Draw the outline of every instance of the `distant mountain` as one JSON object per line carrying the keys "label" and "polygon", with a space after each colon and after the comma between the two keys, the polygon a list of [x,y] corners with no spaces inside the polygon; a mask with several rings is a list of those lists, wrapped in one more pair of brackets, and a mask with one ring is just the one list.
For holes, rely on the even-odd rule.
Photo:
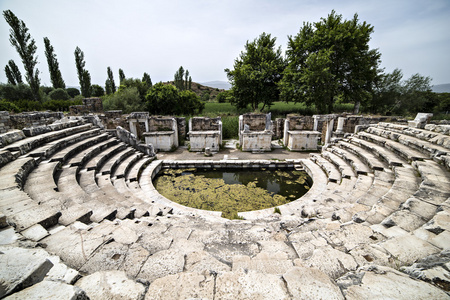
{"label": "distant mountain", "polygon": [[443,84],[435,85],[432,87],[432,91],[436,93],[450,93],[450,83],[448,84]]}
{"label": "distant mountain", "polygon": [[212,81],[208,82],[200,83],[201,84],[209,87],[221,89],[228,90],[232,87],[231,86],[228,82],[224,81]]}

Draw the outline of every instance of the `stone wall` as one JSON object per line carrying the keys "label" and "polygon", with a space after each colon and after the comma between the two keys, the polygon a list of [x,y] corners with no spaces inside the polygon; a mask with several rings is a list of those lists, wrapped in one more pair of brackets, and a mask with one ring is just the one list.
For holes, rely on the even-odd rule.
{"label": "stone wall", "polygon": [[89,113],[94,113],[103,112],[102,98],[84,98],[83,101],[83,105],[77,105],[71,106],[69,107],[70,113],[70,114],[77,115]]}
{"label": "stone wall", "polygon": [[292,114],[288,114],[287,117],[288,122],[289,120],[289,129],[287,130],[307,130],[309,131],[313,130],[314,126],[314,120],[312,116],[305,116]]}
{"label": "stone wall", "polygon": [[140,143],[140,141],[132,133],[120,126],[118,126],[115,132],[115,136],[123,142],[128,144],[139,151],[140,151],[150,156],[155,156],[155,153],[152,145],[148,145]]}
{"label": "stone wall", "polygon": [[107,129],[114,129],[114,130],[119,126],[129,131],[130,129],[125,115],[122,115],[122,111],[120,110],[115,110],[111,111],[107,111],[102,114],[99,115],[99,117],[106,128]]}
{"label": "stone wall", "polygon": [[243,114],[243,124],[249,126],[250,131],[264,131],[266,128],[266,114],[258,114],[246,113],[248,114]]}
{"label": "stone wall", "polygon": [[219,123],[221,120],[220,116],[216,118],[198,117],[194,117],[190,119],[191,124],[190,131],[218,131],[220,126]]}
{"label": "stone wall", "polygon": [[9,112],[5,111],[0,111],[0,133],[5,133],[13,129],[10,119],[10,117]]}
{"label": "stone wall", "polygon": [[21,129],[25,127],[34,127],[51,124],[56,121],[62,119],[65,115],[61,112],[25,112],[20,114],[10,115],[10,121],[11,127],[17,129]]}

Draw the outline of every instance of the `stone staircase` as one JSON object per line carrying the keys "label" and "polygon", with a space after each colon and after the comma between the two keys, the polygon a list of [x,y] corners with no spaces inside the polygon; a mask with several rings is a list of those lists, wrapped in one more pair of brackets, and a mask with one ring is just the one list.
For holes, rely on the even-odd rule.
{"label": "stone staircase", "polygon": [[315,181],[310,191],[301,198],[278,208],[282,214],[275,213],[273,208],[259,211],[240,213],[244,220],[226,220],[211,212],[201,212],[168,202],[155,191],[150,178],[162,164],[79,119],[63,123],[1,135],[0,163],[0,299],[36,299],[40,297],[84,299],[126,298],[133,299],[178,299],[193,298],[216,299],[360,299],[364,298],[449,299],[450,284],[448,266],[450,259],[450,129],[445,126],[428,125],[424,130],[396,124],[380,123],[348,138],[339,141],[307,159],[292,161],[292,165],[304,168]]}

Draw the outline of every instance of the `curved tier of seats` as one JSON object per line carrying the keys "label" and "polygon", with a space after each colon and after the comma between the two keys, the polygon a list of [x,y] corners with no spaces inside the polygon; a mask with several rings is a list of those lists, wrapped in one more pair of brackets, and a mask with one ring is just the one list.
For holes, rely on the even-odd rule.
{"label": "curved tier of seats", "polygon": [[[279,207],[280,214],[271,209],[238,213],[245,220],[227,220],[219,217],[220,213],[193,210],[166,200],[154,190],[151,179],[163,163],[146,156],[89,124],[76,120],[69,125],[23,134],[17,132],[1,139],[3,147],[0,151],[0,242],[9,239],[8,246],[0,246],[0,270],[4,269],[2,255],[26,254],[21,239],[37,242],[40,261],[29,265],[34,271],[7,285],[0,293],[0,297],[11,294],[20,298],[55,284],[68,289],[76,295],[87,295],[100,286],[124,285],[121,292],[133,287],[137,298],[156,299],[181,298],[227,298],[296,299],[303,298],[358,299],[378,289],[383,297],[395,297],[390,292],[401,290],[408,297],[442,299],[448,298],[449,271],[441,266],[449,263],[447,252],[450,246],[450,174],[444,158],[449,154],[450,131],[443,127],[427,127],[438,131],[411,128],[396,124],[380,123],[345,140],[341,140],[306,159],[289,161],[290,165],[306,170],[315,182],[309,192],[299,199]],[[104,293],[119,293],[116,288],[105,288]],[[24,267],[18,266],[16,272],[20,273]],[[244,162],[234,160],[230,165]]]}

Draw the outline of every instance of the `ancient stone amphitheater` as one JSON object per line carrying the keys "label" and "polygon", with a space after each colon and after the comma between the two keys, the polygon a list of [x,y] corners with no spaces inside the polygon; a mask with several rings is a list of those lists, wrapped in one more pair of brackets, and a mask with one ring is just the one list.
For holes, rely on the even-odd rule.
{"label": "ancient stone amphitheater", "polygon": [[[306,159],[285,162],[304,169],[313,177],[314,185],[304,197],[280,207],[280,215],[272,209],[240,214],[245,220],[228,220],[211,213],[171,205],[156,193],[151,183],[151,175],[164,164],[176,167],[178,163],[153,160],[99,128],[78,118],[51,125],[13,131],[0,135],[0,298],[15,299],[450,299],[450,125],[428,125],[423,130],[391,123],[379,123],[335,143]],[[260,164],[271,165],[273,161],[238,161],[232,163],[243,165]],[[201,162],[183,162],[187,164],[210,164],[202,158]]]}

